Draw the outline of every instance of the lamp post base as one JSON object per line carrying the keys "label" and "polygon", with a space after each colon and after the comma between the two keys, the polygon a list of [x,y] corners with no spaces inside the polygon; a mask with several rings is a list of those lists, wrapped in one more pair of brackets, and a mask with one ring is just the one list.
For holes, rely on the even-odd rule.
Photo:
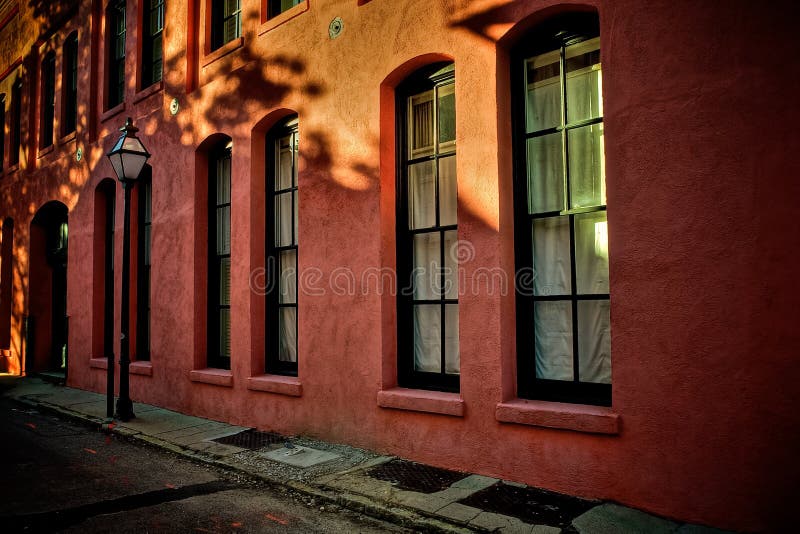
{"label": "lamp post base", "polygon": [[116,413],[115,417],[121,421],[126,422],[130,420],[135,418],[133,411],[133,405],[132,400],[128,399],[118,398],[116,408]]}

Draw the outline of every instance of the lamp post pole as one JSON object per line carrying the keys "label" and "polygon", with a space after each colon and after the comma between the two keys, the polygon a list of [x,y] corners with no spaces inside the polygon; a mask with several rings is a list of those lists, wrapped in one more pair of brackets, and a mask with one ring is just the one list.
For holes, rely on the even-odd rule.
{"label": "lamp post pole", "polygon": [[130,258],[130,207],[132,182],[126,179],[121,182],[124,192],[123,244],[122,265],[121,327],[120,350],[120,378],[119,395],[116,408],[117,418],[123,421],[127,421],[135,417],[129,391],[130,341],[129,331],[130,317],[130,270],[129,266]]}
{"label": "lamp post pole", "polygon": [[[124,194],[122,276],[121,318],[120,357],[120,392],[116,408],[116,417],[122,421],[127,421],[135,417],[129,391],[130,347],[130,228],[130,213],[131,191],[150,155],[136,135],[138,131],[130,116],[121,130],[123,134],[107,155],[123,188]],[[113,357],[109,364],[109,409],[113,398]]]}

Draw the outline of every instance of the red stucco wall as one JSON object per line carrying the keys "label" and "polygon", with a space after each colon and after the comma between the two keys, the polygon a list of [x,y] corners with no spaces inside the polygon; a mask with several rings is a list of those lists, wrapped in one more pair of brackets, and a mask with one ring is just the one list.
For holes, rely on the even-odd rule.
{"label": "red stucco wall", "polygon": [[[745,530],[780,528],[800,476],[800,419],[796,271],[800,164],[792,152],[798,144],[798,43],[791,25],[798,13],[792,2],[591,1],[578,5],[547,0],[403,1],[309,0],[281,25],[261,24],[260,1],[243,0],[243,46],[211,62],[204,52],[204,2],[168,2],[163,89],[137,94],[136,2],[128,2],[128,89],[124,110],[108,114],[93,80],[103,80],[103,29],[88,1],[41,45],[12,23],[22,58],[51,45],[57,50],[75,27],[80,37],[80,116],[76,138],[60,139],[54,151],[39,158],[31,141],[19,169],[0,177],[0,219],[14,219],[15,263],[11,350],[21,359],[21,322],[37,289],[29,287],[30,221],[37,209],[52,199],[70,207],[69,291],[70,341],[69,385],[103,392],[106,372],[89,366],[94,339],[94,190],[101,179],[114,175],[104,156],[128,114],[133,117],[153,158],[152,325],[152,375],[131,376],[133,399],[241,425],[306,434],[383,451],[442,466],[507,478],[581,496],[611,499],[674,518]],[[609,411],[515,402],[514,297],[483,290],[460,297],[461,394],[426,403],[463,412],[461,417],[379,407],[378,396],[396,386],[394,299],[376,292],[299,296],[299,397],[248,389],[249,378],[263,374],[264,300],[249,289],[249,277],[264,264],[264,136],[269,127],[292,111],[300,116],[299,268],[320,270],[322,287],[346,267],[359,277],[366,269],[394,267],[394,121],[392,88],[417,66],[446,56],[456,63],[459,239],[470,242],[475,255],[461,264],[468,284],[486,267],[514,271],[508,50],[538,21],[561,11],[597,9],[601,26],[611,287],[613,404]],[[233,138],[232,223],[232,369],[229,387],[190,381],[190,372],[203,367],[204,228],[197,201],[204,185],[203,149],[216,133]],[[609,435],[497,421],[499,402],[530,417],[532,406],[580,431],[613,420],[620,432]],[[117,209],[116,273],[120,273],[122,209]],[[335,40],[328,39],[328,22],[339,16],[345,31]],[[1,73],[17,59],[2,46]],[[31,21],[37,13],[24,2],[17,17]],[[15,70],[0,82],[0,92],[9,93]],[[19,69],[34,76],[37,61],[27,59]],[[174,97],[181,107],[174,117],[168,109]],[[25,129],[35,136],[37,119]]]}

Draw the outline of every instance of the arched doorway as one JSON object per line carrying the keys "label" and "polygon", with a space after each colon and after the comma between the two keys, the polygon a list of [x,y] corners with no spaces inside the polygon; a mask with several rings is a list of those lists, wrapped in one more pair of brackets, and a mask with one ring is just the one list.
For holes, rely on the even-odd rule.
{"label": "arched doorway", "polygon": [[68,240],[68,211],[66,205],[53,200],[38,210],[31,223],[30,237],[29,304],[25,336],[26,340],[26,373],[50,371],[66,376],[67,362],[68,319],[67,314],[67,262]]}

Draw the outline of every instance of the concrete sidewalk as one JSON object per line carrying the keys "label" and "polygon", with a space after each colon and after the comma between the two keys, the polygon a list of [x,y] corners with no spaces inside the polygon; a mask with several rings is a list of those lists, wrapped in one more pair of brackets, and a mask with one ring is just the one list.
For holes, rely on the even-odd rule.
{"label": "concrete sidewalk", "polygon": [[[320,503],[328,502],[420,531],[433,532],[466,532],[541,533],[576,532],[589,534],[620,533],[658,533],[709,534],[723,531],[670,521],[612,503],[579,500],[480,475],[448,472],[347,446],[327,443],[302,437],[285,437],[186,415],[141,403],[134,404],[135,419],[126,423],[106,420],[106,398],[102,395],[57,385],[27,376],[20,379],[5,378],[4,396],[35,408],[56,413],[203,462],[238,471],[272,484],[289,487]],[[512,497],[528,503],[534,500],[539,506],[513,505]]]}

